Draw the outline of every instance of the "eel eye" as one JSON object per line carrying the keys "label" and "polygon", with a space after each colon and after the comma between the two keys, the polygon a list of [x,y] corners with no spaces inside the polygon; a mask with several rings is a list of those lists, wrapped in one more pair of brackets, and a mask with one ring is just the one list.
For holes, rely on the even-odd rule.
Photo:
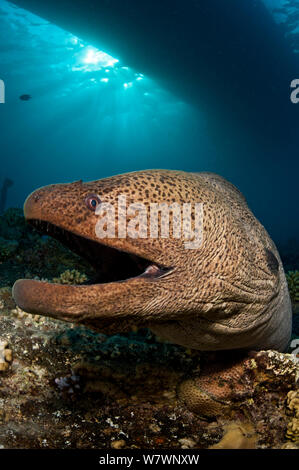
{"label": "eel eye", "polygon": [[100,198],[96,195],[92,194],[92,195],[87,196],[85,200],[86,206],[87,206],[89,210],[94,211],[96,210],[98,206],[101,202]]}

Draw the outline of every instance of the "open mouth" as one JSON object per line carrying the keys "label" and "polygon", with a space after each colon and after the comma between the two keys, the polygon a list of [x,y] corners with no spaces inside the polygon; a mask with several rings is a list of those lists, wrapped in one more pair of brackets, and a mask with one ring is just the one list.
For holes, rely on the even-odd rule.
{"label": "open mouth", "polygon": [[78,235],[47,222],[35,219],[29,219],[28,222],[39,232],[44,235],[50,236],[58,241],[73,252],[84,259],[91,265],[95,272],[95,276],[86,284],[99,284],[125,281],[134,278],[139,277],[151,279],[158,279],[170,272],[171,268],[156,264],[149,260],[131,253],[112,248],[87,238]]}

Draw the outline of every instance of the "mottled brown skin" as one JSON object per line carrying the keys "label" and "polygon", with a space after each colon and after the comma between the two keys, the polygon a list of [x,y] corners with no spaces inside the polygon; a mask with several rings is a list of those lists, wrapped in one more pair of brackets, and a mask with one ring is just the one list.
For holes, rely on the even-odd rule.
{"label": "mottled brown skin", "polygon": [[[160,336],[170,341],[184,346],[201,350],[238,349],[271,349],[284,350],[288,344],[291,332],[291,306],[282,264],[276,248],[266,231],[249,209],[243,196],[234,186],[218,175],[207,173],[191,173],[163,170],[150,170],[115,176],[94,182],[51,185],[35,191],[26,201],[24,210],[26,219],[39,219],[98,242],[149,259],[152,263],[173,268],[160,278],[150,278],[138,277],[118,282],[85,286],[72,286],[53,284],[32,280],[18,280],[14,286],[13,295],[18,305],[26,311],[49,316],[67,321],[81,323],[100,330],[112,324],[121,330],[133,323],[148,326]],[[126,194],[128,203],[141,202],[148,205],[153,202],[203,203],[204,216],[203,243],[199,249],[185,249],[183,239],[167,238],[108,239],[98,240],[94,228],[99,217],[87,208],[85,200],[90,193],[99,195],[102,202],[116,203],[119,194]]]}

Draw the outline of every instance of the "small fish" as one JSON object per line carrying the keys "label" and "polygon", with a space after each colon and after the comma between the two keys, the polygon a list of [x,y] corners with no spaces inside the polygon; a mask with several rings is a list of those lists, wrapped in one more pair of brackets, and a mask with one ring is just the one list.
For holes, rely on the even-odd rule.
{"label": "small fish", "polygon": [[23,101],[28,101],[32,98],[31,95],[27,94],[24,94],[20,96],[19,99]]}

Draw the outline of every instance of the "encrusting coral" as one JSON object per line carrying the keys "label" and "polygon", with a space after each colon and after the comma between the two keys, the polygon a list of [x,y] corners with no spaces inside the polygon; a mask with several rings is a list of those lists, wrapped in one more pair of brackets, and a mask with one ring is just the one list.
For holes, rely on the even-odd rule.
{"label": "encrusting coral", "polygon": [[9,342],[0,340],[0,372],[6,371],[9,367],[11,365],[12,359],[12,350],[8,348],[8,343]]}
{"label": "encrusting coral", "polygon": [[288,424],[286,433],[286,437],[292,441],[299,444],[299,389],[295,390],[292,390],[288,393],[287,398],[287,405],[288,412],[293,416]]}

